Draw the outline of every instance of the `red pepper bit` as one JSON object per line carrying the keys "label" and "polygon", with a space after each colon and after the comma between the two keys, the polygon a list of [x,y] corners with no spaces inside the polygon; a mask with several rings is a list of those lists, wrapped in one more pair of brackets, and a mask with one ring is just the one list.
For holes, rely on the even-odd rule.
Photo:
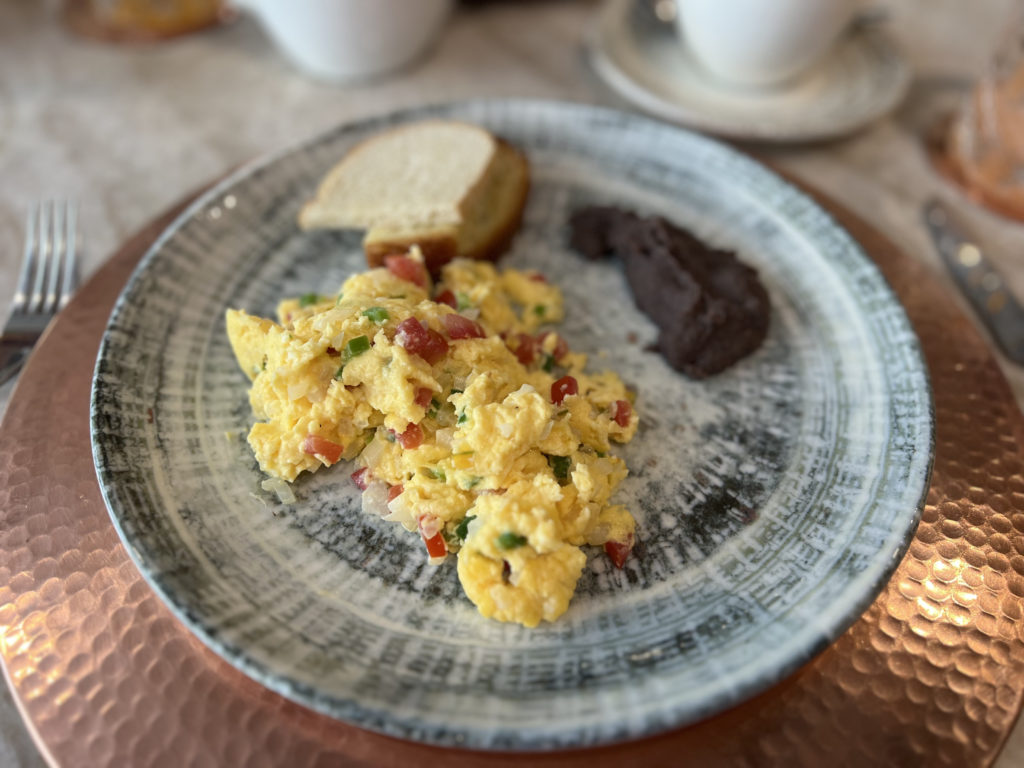
{"label": "red pepper bit", "polygon": [[551,387],[551,399],[553,403],[557,405],[562,403],[565,397],[578,394],[579,389],[577,380],[571,376],[564,376],[553,383]]}
{"label": "red pepper bit", "polygon": [[365,491],[368,486],[370,478],[368,467],[364,467],[353,472],[350,476],[354,483],[361,491]]}
{"label": "red pepper bit", "polygon": [[629,426],[632,410],[630,403],[624,400],[618,400],[613,403],[612,414],[613,420],[620,426],[624,428]]}
{"label": "red pepper bit", "polygon": [[606,553],[616,568],[622,569],[634,545],[634,539],[633,534],[629,534],[625,542],[609,541],[605,543],[604,548]]}
{"label": "red pepper bit", "polygon": [[447,305],[454,309],[458,309],[457,299],[453,292],[449,289],[445,289],[438,294],[434,300],[438,303],[442,303]]}
{"label": "red pepper bit", "polygon": [[302,449],[304,453],[315,456],[321,459],[325,464],[330,465],[339,461],[344,451],[344,446],[316,435],[307,435],[302,445]]}
{"label": "red pepper bit", "polygon": [[426,538],[421,530],[421,535],[426,546],[429,556],[434,558],[447,556],[447,546],[444,540],[443,535],[439,532],[430,538]]}
{"label": "red pepper bit", "polygon": [[417,448],[423,443],[424,435],[420,425],[410,423],[403,433],[396,435],[396,438],[403,449],[411,450]]}

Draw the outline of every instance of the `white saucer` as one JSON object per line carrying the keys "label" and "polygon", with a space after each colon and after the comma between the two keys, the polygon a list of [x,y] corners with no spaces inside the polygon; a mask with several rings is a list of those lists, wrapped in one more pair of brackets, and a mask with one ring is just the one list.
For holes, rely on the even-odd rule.
{"label": "white saucer", "polygon": [[659,117],[733,139],[787,142],[822,140],[849,133],[889,112],[903,98],[910,81],[910,67],[877,25],[854,26],[844,35],[833,51],[814,71],[773,89],[745,89],[724,84],[703,71],[677,37],[673,24],[657,20],[647,0],[607,0],[586,38],[591,63],[601,78],[631,104]]}

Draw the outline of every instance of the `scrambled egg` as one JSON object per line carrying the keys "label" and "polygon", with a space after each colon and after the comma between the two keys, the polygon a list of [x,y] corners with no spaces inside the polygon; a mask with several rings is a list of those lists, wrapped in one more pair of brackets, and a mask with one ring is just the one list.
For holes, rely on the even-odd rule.
{"label": "scrambled egg", "polygon": [[466,593],[484,616],[531,626],[555,619],[567,609],[586,560],[582,545],[602,546],[620,568],[634,543],[634,519],[623,506],[609,504],[612,493],[628,472],[622,460],[608,454],[611,442],[627,442],[638,429],[631,395],[615,373],[585,374],[586,356],[572,353],[559,335],[539,329],[564,317],[561,291],[534,272],[500,271],[487,262],[458,260],[446,265],[434,290],[416,248],[409,255],[388,257],[388,266],[351,276],[336,297],[310,295],[280,303],[277,323],[236,310],[227,311],[227,331],[238,362],[251,379],[250,402],[258,420],[247,438],[263,471],[285,481],[343,460],[357,460],[353,479],[363,490],[363,507],[420,534],[433,564],[456,552],[458,574]]}

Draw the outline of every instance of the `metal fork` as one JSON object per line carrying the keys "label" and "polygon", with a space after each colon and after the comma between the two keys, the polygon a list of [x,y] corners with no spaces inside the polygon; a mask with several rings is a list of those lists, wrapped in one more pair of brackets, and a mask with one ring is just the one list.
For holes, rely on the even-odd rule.
{"label": "metal fork", "polygon": [[74,203],[66,201],[48,201],[34,206],[27,216],[24,254],[18,283],[10,315],[0,334],[0,386],[14,376],[20,369],[32,348],[56,314],[66,305],[77,286],[77,209]]}

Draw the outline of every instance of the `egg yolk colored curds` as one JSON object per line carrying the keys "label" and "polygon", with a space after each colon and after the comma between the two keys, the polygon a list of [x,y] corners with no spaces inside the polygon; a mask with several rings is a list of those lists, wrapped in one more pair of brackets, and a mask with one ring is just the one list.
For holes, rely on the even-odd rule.
{"label": "egg yolk colored curds", "polygon": [[628,443],[638,429],[632,394],[614,372],[585,373],[586,358],[549,327],[564,318],[562,292],[537,273],[498,269],[484,261],[456,260],[444,266],[439,284],[432,285],[416,248],[411,253],[387,257],[386,266],[349,277],[337,296],[308,295],[280,303],[277,322],[233,310],[227,311],[227,332],[237,360],[251,380],[250,402],[257,420],[247,438],[263,472],[291,483],[301,472],[352,460],[352,479],[363,492],[363,508],[420,535],[433,564],[456,552],[458,575],[467,595],[485,617],[531,626],[558,618],[567,609],[586,560],[582,546],[603,546],[615,565],[622,568],[634,541],[634,519],[626,509],[609,501],[628,471],[622,459],[609,454],[611,442]]}

